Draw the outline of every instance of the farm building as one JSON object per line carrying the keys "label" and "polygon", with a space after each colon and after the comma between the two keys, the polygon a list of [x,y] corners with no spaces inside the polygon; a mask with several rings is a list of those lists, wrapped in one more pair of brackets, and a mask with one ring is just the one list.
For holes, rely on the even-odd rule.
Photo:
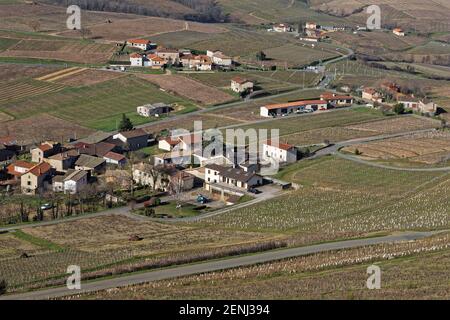
{"label": "farm building", "polygon": [[275,143],[270,140],[263,143],[263,159],[268,161],[273,160],[279,163],[293,163],[297,161],[297,150],[295,146],[289,144],[283,143]]}
{"label": "farm building", "polygon": [[328,106],[327,102],[323,100],[307,100],[303,101],[298,101],[289,103],[275,104],[260,107],[260,115],[263,117],[271,117],[282,116],[290,114],[302,112],[307,110],[311,111],[322,110],[327,110]]}
{"label": "farm building", "polygon": [[141,54],[135,53],[134,53],[130,55],[130,64],[131,66],[135,66],[142,67],[144,64],[144,58]]}
{"label": "farm building", "polygon": [[[194,181],[195,177],[188,173],[177,169],[173,166],[161,166],[155,167],[147,163],[140,163],[133,166],[133,180],[140,185],[149,186],[153,188],[168,191],[170,187],[180,188],[181,190],[186,191],[193,189],[194,185]],[[164,176],[168,177],[169,183],[170,184],[164,183],[163,178]]]}
{"label": "farm building", "polygon": [[49,141],[46,141],[35,148],[31,150],[32,162],[39,163],[43,161],[44,159],[49,157],[59,152],[62,146],[58,143],[53,142]]}
{"label": "farm building", "polygon": [[168,152],[163,154],[155,155],[154,158],[154,164],[155,166],[166,165],[173,165],[171,164],[180,165],[187,165],[191,164],[191,155],[189,154],[185,155],[181,152]]}
{"label": "farm building", "polygon": [[263,178],[259,175],[253,172],[247,172],[240,168],[227,167],[214,164],[205,165],[205,189],[209,191],[219,191],[225,193],[231,193],[235,191],[241,192],[263,184]]}
{"label": "farm building", "polygon": [[52,174],[52,167],[47,163],[43,162],[38,164],[37,164],[31,168],[28,172],[24,174],[20,177],[21,181],[21,185],[22,193],[27,194],[33,195],[34,194],[38,194],[44,191]]}
{"label": "farm building", "polygon": [[127,40],[127,45],[131,47],[137,48],[145,51],[149,50],[155,47],[155,43],[154,45],[151,41],[144,39],[130,39],[132,40]]}
{"label": "farm building", "polygon": [[239,77],[233,77],[231,81],[231,90],[237,93],[241,93],[246,92],[253,91],[254,85],[254,83],[246,79]]}
{"label": "farm building", "polygon": [[211,58],[206,55],[199,55],[195,56],[190,54],[182,57],[181,60],[183,67],[190,69],[195,69],[199,71],[208,71],[212,70],[212,62]]}
{"label": "farm building", "polygon": [[231,66],[233,63],[233,61],[231,57],[225,55],[220,51],[212,51],[208,50],[207,52],[207,56],[210,57],[213,63],[219,66]]}
{"label": "farm building", "polygon": [[157,56],[160,58],[164,59],[165,63],[167,63],[178,64],[180,61],[180,55],[178,51],[179,50],[174,49],[164,48],[158,48],[155,52],[156,56]]}
{"label": "farm building", "polygon": [[137,107],[137,113],[142,116],[145,117],[150,117],[152,116],[159,117],[160,115],[169,114],[172,109],[171,106],[168,105],[164,103],[157,103],[155,104],[149,104]]}
{"label": "farm building", "polygon": [[293,30],[293,29],[290,25],[283,23],[279,23],[281,24],[277,24],[272,27],[272,30],[275,32],[283,33],[288,32],[292,32]]}
{"label": "farm building", "polygon": [[419,103],[419,99],[412,96],[402,96],[397,99],[397,102],[403,104],[406,109],[414,110],[418,110]]}
{"label": "farm building", "polygon": [[395,28],[394,30],[393,28],[393,33],[398,36],[403,36],[401,37],[405,36],[405,33],[403,29],[399,28]]}
{"label": "farm building", "polygon": [[330,106],[335,107],[348,107],[352,105],[354,101],[353,97],[348,95],[340,95],[336,93],[330,92],[324,92],[320,97],[322,100],[327,101]]}
{"label": "farm building", "polygon": [[103,157],[107,164],[111,164],[123,166],[126,164],[127,160],[125,156],[124,155],[113,152],[109,151],[111,152],[106,153]]}
{"label": "farm building", "polygon": [[315,23],[311,22],[307,22],[306,25],[306,29],[315,30],[320,28],[320,26],[319,26]]}
{"label": "farm building", "polygon": [[372,88],[365,88],[362,93],[362,98],[366,100],[374,102],[383,103],[384,101],[384,99],[381,93]]}
{"label": "farm building", "polygon": [[78,170],[83,170],[88,171],[92,174],[93,173],[99,173],[103,171],[105,166],[106,162],[104,159],[87,155],[81,155],[75,163],[75,169]]}
{"label": "farm building", "polygon": [[66,194],[76,194],[82,190],[82,189],[88,185],[88,172],[83,170],[70,170],[63,176],[57,176],[53,178],[53,192],[63,192]]}
{"label": "farm building", "polygon": [[159,141],[158,148],[167,151],[172,151],[175,147],[178,151],[187,150],[192,150],[196,149],[196,146],[202,143],[202,138],[201,134],[189,134],[191,135],[179,136],[173,136],[164,138]]}
{"label": "farm building", "polygon": [[44,159],[44,161],[48,163],[55,171],[60,172],[66,172],[73,166],[80,154],[79,151],[73,149],[71,150],[65,151],[49,157]]}
{"label": "farm building", "polygon": [[19,179],[22,175],[26,173],[36,165],[36,163],[27,162],[22,160],[18,160],[8,166],[7,169],[7,174],[13,178],[14,179]]}
{"label": "farm building", "polygon": [[147,147],[150,136],[148,133],[141,129],[136,129],[134,130],[121,132],[113,136],[114,141],[115,140],[119,140],[125,146],[128,151],[134,151]]}

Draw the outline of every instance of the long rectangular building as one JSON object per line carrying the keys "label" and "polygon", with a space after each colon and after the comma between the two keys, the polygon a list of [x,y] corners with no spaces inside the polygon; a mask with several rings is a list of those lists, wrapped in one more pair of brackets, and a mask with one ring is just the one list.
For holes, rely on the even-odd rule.
{"label": "long rectangular building", "polygon": [[324,100],[303,100],[289,103],[275,104],[263,106],[260,109],[260,115],[263,117],[273,117],[286,115],[301,112],[307,110],[315,111],[320,110],[327,110],[328,106],[328,102]]}

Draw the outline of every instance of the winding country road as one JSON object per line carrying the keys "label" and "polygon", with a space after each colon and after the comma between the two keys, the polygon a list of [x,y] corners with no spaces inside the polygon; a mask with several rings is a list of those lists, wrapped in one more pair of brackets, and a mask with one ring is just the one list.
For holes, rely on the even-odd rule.
{"label": "winding country road", "polygon": [[171,268],[127,275],[115,278],[84,283],[81,290],[70,290],[65,287],[61,287],[29,292],[21,294],[1,296],[0,300],[41,300],[62,297],[77,294],[109,289],[174,278],[228,269],[247,266],[317,253],[322,252],[354,248],[358,247],[407,241],[413,241],[437,234],[440,232],[408,232],[394,235],[380,237],[350,240],[313,245],[309,246],[269,251],[261,253],[236,257],[227,259],[210,261],[196,264],[178,266]]}

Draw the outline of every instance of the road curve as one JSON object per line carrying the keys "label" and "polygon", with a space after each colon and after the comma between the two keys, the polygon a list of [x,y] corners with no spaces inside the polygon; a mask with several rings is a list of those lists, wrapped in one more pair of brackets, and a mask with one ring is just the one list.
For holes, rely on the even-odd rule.
{"label": "road curve", "polygon": [[179,266],[167,269],[153,271],[142,273],[138,273],[111,279],[89,282],[82,285],[82,290],[69,290],[65,287],[60,287],[36,291],[13,295],[7,295],[0,297],[0,300],[43,300],[71,295],[115,288],[168,279],[204,273],[246,266],[302,256],[321,252],[381,244],[392,243],[406,241],[412,241],[431,236],[440,232],[409,232],[399,234],[380,237],[368,238],[319,244],[309,246],[269,251],[252,255],[241,256],[233,258],[206,262],[195,264]]}

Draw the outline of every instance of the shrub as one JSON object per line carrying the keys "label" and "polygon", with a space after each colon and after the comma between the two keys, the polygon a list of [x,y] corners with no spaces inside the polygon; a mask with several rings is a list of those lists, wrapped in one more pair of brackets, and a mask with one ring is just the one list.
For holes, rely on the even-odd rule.
{"label": "shrub", "polygon": [[7,284],[6,280],[2,279],[0,281],[0,295],[2,295],[6,293],[7,289]]}

